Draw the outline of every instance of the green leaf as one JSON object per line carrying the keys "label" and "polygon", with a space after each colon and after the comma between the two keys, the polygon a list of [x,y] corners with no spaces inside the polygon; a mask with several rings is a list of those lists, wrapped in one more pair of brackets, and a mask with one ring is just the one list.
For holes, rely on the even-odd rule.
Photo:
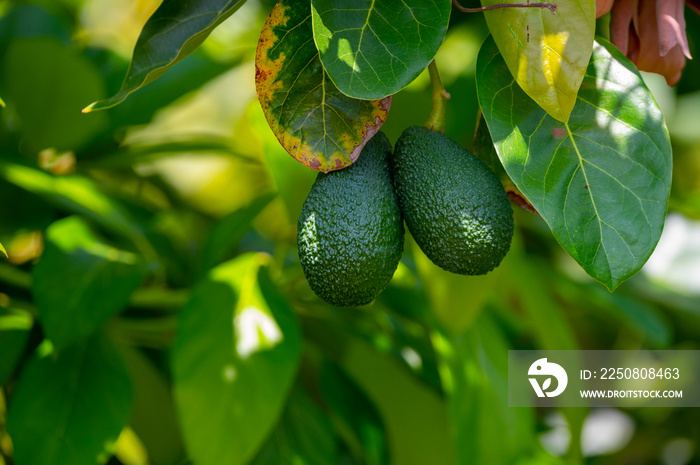
{"label": "green leaf", "polygon": [[484,465],[497,463],[502,464],[518,463],[517,459],[530,454],[537,444],[533,432],[535,425],[533,409],[525,408],[512,409],[507,406],[508,368],[507,354],[510,348],[500,329],[484,313],[463,337],[449,338],[436,334],[432,336],[441,364],[440,370],[451,416],[455,438],[454,442],[457,453],[457,463]]}
{"label": "green leaf", "polygon": [[57,38],[28,38],[13,41],[10,45],[3,63],[8,101],[19,117],[23,141],[29,151],[36,152],[48,148],[60,150],[77,150],[90,142],[107,124],[107,115],[81,115],[81,108],[84,104],[104,96],[105,90],[101,75],[92,63],[65,46]]}
{"label": "green leaf", "polygon": [[488,297],[494,290],[502,271],[501,267],[485,275],[479,276],[468,276],[460,275],[446,271],[433,264],[429,258],[423,253],[413,240],[411,240],[411,248],[418,273],[423,284],[424,292],[429,302],[430,311],[443,327],[452,334],[459,334],[465,331],[479,314],[485,304]]}
{"label": "green leaf", "polygon": [[541,266],[535,261],[521,252],[510,256],[511,266],[506,269],[507,275],[505,282],[509,283],[514,294],[503,293],[498,297],[505,300],[506,305],[512,306],[514,301],[518,302],[517,307],[521,309],[520,315],[528,326],[529,332],[541,350],[578,350],[579,346],[574,330],[561,303],[552,295],[550,273],[555,273],[554,268]]}
{"label": "green leaf", "polygon": [[151,463],[155,465],[178,465],[182,464],[186,455],[177,420],[173,396],[167,379],[155,366],[144,353],[132,347],[119,344],[118,348],[123,358],[133,385],[133,404],[129,424],[143,444],[147,451]]}
{"label": "green leaf", "polygon": [[3,102],[2,98],[0,98],[0,107],[3,107],[3,109],[6,105],[4,101]]}
{"label": "green leaf", "polygon": [[441,464],[452,465],[456,463],[447,408],[442,397],[414,375],[393,355],[378,352],[369,344],[357,338],[353,337],[343,342],[342,358],[338,363],[366,394],[379,411],[386,427],[392,463],[407,465]]}
{"label": "green leaf", "polygon": [[119,202],[104,194],[92,180],[84,177],[75,175],[58,177],[37,169],[9,161],[0,160],[0,178],[40,197],[70,213],[75,213],[85,216],[105,228],[130,238],[137,244],[144,244],[142,228]]}
{"label": "green leaf", "polygon": [[296,160],[313,169],[326,172],[348,166],[356,160],[365,144],[379,129],[388,115],[391,101],[390,97],[380,100],[358,100],[348,97],[340,92],[325,73],[313,40],[311,16],[308,3],[290,0],[280,0],[272,11],[261,33],[256,55],[256,86],[259,99],[269,125],[282,145]]}
{"label": "green leaf", "polygon": [[[595,30],[595,0],[569,0],[565,1],[553,1],[558,7],[555,15],[549,9],[533,8],[506,8],[484,12],[490,31],[512,75],[523,91],[555,119],[566,123],[576,101],[576,97],[591,56]],[[501,0],[481,0],[483,6],[498,4]]]}
{"label": "green leaf", "polygon": [[6,250],[2,244],[1,242],[0,245],[0,252],[2,252],[3,256],[4,254],[7,259],[8,257],[8,255]]}
{"label": "green leaf", "polygon": [[498,156],[486,122],[481,112],[480,117],[477,123],[472,149],[475,156],[482,160],[497,176],[501,182],[511,202],[512,203],[532,213],[537,214],[537,212],[513,182],[503,166]]}
{"label": "green leaf", "polygon": [[365,99],[379,99],[396,93],[413,81],[432,61],[444,39],[450,18],[451,4],[449,0],[352,0],[312,0],[313,34],[324,68],[335,85],[345,94],[351,97]]}
{"label": "green leaf", "polygon": [[204,272],[208,270],[224,259],[238,244],[243,237],[250,229],[253,221],[268,205],[275,198],[276,194],[272,193],[268,193],[262,195],[253,201],[248,205],[234,211],[218,222],[209,234],[203,247],[201,271]]}
{"label": "green leaf", "polygon": [[335,364],[326,361],[321,367],[319,378],[319,385],[323,399],[333,411],[332,418],[343,427],[339,428],[351,451],[355,442],[359,447],[354,456],[357,461],[370,465],[380,465],[390,463],[387,437],[383,422],[379,413],[374,405],[362,390]]}
{"label": "green leaf", "polygon": [[32,291],[42,327],[50,340],[58,347],[77,341],[91,334],[118,312],[126,307],[131,293],[139,286],[147,271],[146,267],[137,255],[116,249],[99,241],[80,217],[68,217],[52,224],[46,231],[45,250],[38,264],[34,266]]}
{"label": "green leaf", "polygon": [[655,304],[640,296],[638,292],[627,288],[624,293],[620,291],[611,293],[593,283],[583,283],[576,281],[572,281],[559,277],[549,281],[551,285],[557,292],[567,309],[581,308],[587,311],[586,318],[592,327],[602,324],[610,328],[624,328],[626,333],[632,333],[652,349],[665,349],[673,342],[673,328],[671,323]]}
{"label": "green leaf", "polygon": [[597,43],[569,123],[562,123],[548,115],[516,85],[493,41],[489,39],[482,48],[477,64],[477,86],[480,104],[500,159],[512,180],[549,225],[560,244],[589,274],[612,290],[639,270],[653,251],[659,239],[664,222],[671,183],[672,153],[667,129],[657,105],[635,68],[618,50],[605,41]]}
{"label": "green leaf", "polygon": [[287,303],[278,295],[263,266],[269,257],[259,254],[248,254],[214,268],[193,292],[191,299],[181,310],[177,340],[173,349],[173,362],[176,402],[186,446],[192,460],[200,465],[245,464],[250,460],[276,424],[296,372],[300,354],[300,334],[294,317]]}
{"label": "green leaf", "polygon": [[131,391],[129,379],[118,353],[104,335],[98,335],[81,343],[72,345],[57,353],[45,354],[46,345],[41,346],[36,357],[27,364],[11,397],[7,420],[7,428],[14,445],[14,461],[24,465],[58,465],[103,464],[110,458],[117,438],[128,419],[131,403]]}
{"label": "green leaf", "polygon": [[113,96],[108,99],[95,102],[84,109],[84,113],[114,107],[123,101],[132,93],[155,80],[199,47],[214,29],[235,12],[244,4],[246,0],[210,0],[206,1],[186,0],[164,0],[145,24],[135,46],[129,69],[120,90]]}
{"label": "green leaf", "polygon": [[306,465],[323,465],[340,463],[338,455],[337,444],[332,425],[328,418],[301,389],[294,389],[291,394],[285,410],[279,423],[274,431],[250,465],[276,465],[283,464]]}
{"label": "green leaf", "polygon": [[15,369],[20,358],[23,354],[28,340],[29,332],[33,323],[33,319],[29,313],[18,309],[11,309],[7,310],[0,308],[0,354],[3,354],[0,358],[0,385],[3,385]]}

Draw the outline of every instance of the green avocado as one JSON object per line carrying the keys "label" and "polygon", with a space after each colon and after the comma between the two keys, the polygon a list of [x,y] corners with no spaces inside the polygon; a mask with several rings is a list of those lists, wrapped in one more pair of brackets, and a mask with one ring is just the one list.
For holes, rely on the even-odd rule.
{"label": "green avocado", "polygon": [[497,267],[509,249],[514,230],[513,215],[509,200],[500,182],[484,163],[447,136],[422,127],[410,127],[404,131],[397,142],[392,160],[394,177],[402,213],[409,229],[416,242],[433,263],[448,271],[459,274],[474,275],[485,274]]}
{"label": "green avocado", "polygon": [[391,146],[384,133],[377,133],[366,145],[357,161],[345,169],[319,174],[303,206],[298,223],[297,243],[300,260],[306,277],[313,291],[321,298],[334,305],[342,307],[365,305],[371,302],[386,286],[395,272],[403,250],[404,227],[391,175],[389,160],[391,153]]}

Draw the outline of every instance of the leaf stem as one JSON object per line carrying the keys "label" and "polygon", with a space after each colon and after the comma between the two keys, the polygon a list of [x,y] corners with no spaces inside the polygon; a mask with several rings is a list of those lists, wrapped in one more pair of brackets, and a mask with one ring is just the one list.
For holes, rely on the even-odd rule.
{"label": "leaf stem", "polygon": [[430,76],[432,88],[432,107],[431,112],[425,124],[425,127],[436,132],[444,132],[445,121],[446,101],[450,98],[450,94],[445,90],[441,80],[435,60],[432,60],[428,68]]}
{"label": "leaf stem", "polygon": [[468,8],[464,7],[456,0],[452,0],[452,4],[460,11],[470,13],[481,12],[489,10],[508,8],[546,8],[550,10],[552,14],[556,14],[557,8],[557,4],[544,2],[538,3],[530,3],[529,0],[525,4],[517,3],[500,3],[477,8]]}

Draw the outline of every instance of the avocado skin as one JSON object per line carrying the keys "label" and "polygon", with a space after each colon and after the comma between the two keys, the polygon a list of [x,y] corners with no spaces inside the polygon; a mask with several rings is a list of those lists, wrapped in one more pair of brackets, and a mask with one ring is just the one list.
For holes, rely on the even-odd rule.
{"label": "avocado skin", "polygon": [[336,306],[343,307],[364,305],[370,303],[386,286],[395,272],[403,250],[404,227],[391,175],[389,160],[391,153],[391,146],[384,133],[377,133],[366,145],[357,161],[345,169],[319,174],[303,206],[298,223],[297,243],[300,260],[306,277],[312,289],[319,297]]}
{"label": "avocado skin", "polygon": [[509,200],[499,180],[484,163],[447,136],[422,127],[410,127],[404,131],[397,142],[392,160],[393,172],[402,212],[409,230],[417,243],[433,263],[448,271],[459,274],[480,275],[485,274],[497,267],[508,251],[514,231],[513,214]]}

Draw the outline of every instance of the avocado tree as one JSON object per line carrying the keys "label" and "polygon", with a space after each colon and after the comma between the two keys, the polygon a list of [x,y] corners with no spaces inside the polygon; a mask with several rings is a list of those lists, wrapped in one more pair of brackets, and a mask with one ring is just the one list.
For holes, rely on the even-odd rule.
{"label": "avocado tree", "polygon": [[[569,0],[521,3],[396,0],[39,0],[0,2],[0,253],[0,465],[489,464],[692,463],[700,449],[697,413],[688,410],[622,411],[629,434],[605,447],[592,445],[584,427],[591,417],[589,409],[508,408],[508,349],[696,348],[700,332],[697,226],[700,210],[699,66],[688,59],[700,39],[700,19],[679,0]],[[665,223],[673,238],[661,238]]]}

